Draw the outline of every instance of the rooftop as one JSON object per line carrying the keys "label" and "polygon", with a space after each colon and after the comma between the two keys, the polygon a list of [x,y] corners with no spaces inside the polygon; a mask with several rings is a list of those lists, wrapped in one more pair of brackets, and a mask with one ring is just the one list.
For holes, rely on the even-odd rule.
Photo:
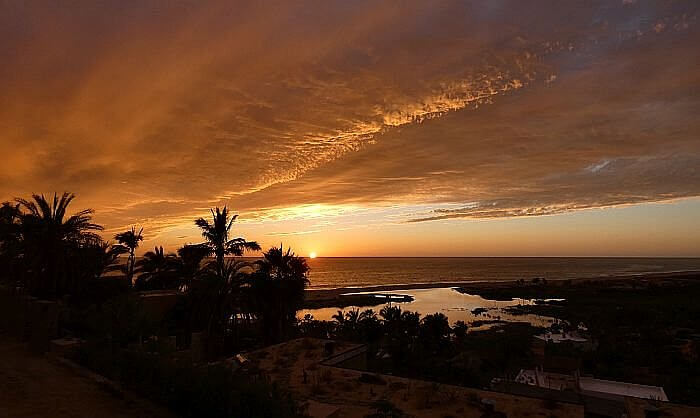
{"label": "rooftop", "polygon": [[545,341],[550,342],[556,343],[567,342],[574,342],[581,343],[589,341],[587,338],[583,337],[577,333],[557,333],[547,332],[547,333],[535,336],[535,338]]}
{"label": "rooftop", "polygon": [[516,379],[517,382],[549,389],[560,390],[572,390],[590,394],[595,393],[645,399],[651,399],[663,401],[669,401],[662,387],[644,385],[584,377],[579,377],[557,373],[545,372],[541,370],[521,370]]}
{"label": "rooftop", "polygon": [[664,401],[669,401],[662,387],[636,384],[621,382],[598,379],[586,377],[579,377],[579,385],[582,391],[592,392],[605,393],[629,397],[633,397],[645,399],[652,399]]}

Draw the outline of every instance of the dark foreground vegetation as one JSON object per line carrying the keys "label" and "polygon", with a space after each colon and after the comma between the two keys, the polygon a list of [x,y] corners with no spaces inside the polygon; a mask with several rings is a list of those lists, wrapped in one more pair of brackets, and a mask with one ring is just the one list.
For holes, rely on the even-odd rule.
{"label": "dark foreground vegetation", "polygon": [[[224,364],[206,365],[207,361],[219,359],[243,349],[279,341],[294,332],[296,311],[302,305],[308,270],[307,261],[282,247],[269,249],[253,264],[234,259],[249,250],[261,250],[257,243],[230,236],[236,215],[231,215],[226,208],[212,210],[210,219],[198,218],[194,223],[201,229],[204,242],[182,247],[176,253],[167,253],[159,246],[137,261],[134,254],[143,238],[143,229],[132,228],[116,235],[114,244],[103,240],[99,234],[103,227],[92,222],[92,211],[88,209],[69,215],[69,207],[75,196],[65,193],[50,200],[40,195],[5,203],[0,207],[0,286],[23,304],[39,300],[46,306],[55,306],[56,318],[45,318],[47,323],[58,322],[50,337],[74,337],[84,342],[72,355],[77,361],[131,389],[169,406],[182,416],[295,416],[301,413],[299,404],[264,378],[252,372],[235,373]],[[161,291],[173,296],[176,302],[158,315],[145,307],[144,298],[154,291]],[[182,349],[192,346],[191,335],[202,336],[202,347],[190,347],[202,351],[201,355],[183,357]]]}
{"label": "dark foreground vegetation", "polygon": [[397,305],[383,307],[380,311],[352,309],[338,312],[332,322],[315,321],[309,316],[300,321],[300,331],[304,336],[320,337],[329,336],[333,338],[367,344],[369,352],[367,370],[445,383],[481,388],[488,387],[492,378],[516,375],[520,368],[533,365],[530,343],[533,335],[543,330],[521,323],[513,323],[497,328],[468,332],[469,325],[460,320],[451,326],[446,316],[440,312],[421,317],[420,313],[404,310]]}
{"label": "dark foreground vegetation", "polygon": [[304,415],[301,406],[289,394],[262,377],[240,373],[234,373],[230,368],[220,364],[212,364],[195,367],[191,363],[174,360],[166,350],[120,350],[115,353],[110,345],[102,341],[92,341],[79,349],[75,356],[78,362],[119,383],[122,388],[136,392],[168,407],[179,415],[187,417],[288,417]]}
{"label": "dark foreground vegetation", "polygon": [[[134,255],[143,240],[143,230],[133,227],[114,236],[115,242],[106,242],[98,233],[104,229],[92,221],[90,209],[68,215],[73,196],[66,194],[49,199],[36,195],[30,200],[18,199],[0,206],[0,290],[27,306],[39,301],[56,315],[44,322],[57,324],[49,337],[73,337],[81,342],[68,356],[126,388],[163,404],[182,416],[248,416],[303,416],[302,403],[242,361],[228,361],[236,354],[301,336],[346,340],[368,345],[364,370],[487,389],[494,378],[511,380],[521,368],[532,368],[554,358],[570,364],[567,371],[578,370],[600,378],[664,386],[672,401],[700,405],[700,366],[697,361],[700,331],[700,277],[688,276],[670,279],[548,282],[541,280],[461,289],[488,298],[565,299],[514,308],[511,313],[535,313],[562,319],[559,329],[569,332],[584,323],[594,344],[586,350],[566,344],[546,344],[539,354],[533,348],[533,336],[544,331],[523,323],[500,324],[492,329],[474,330],[477,324],[451,323],[440,313],[423,316],[392,305],[374,309],[338,311],[333,321],[315,321],[311,316],[297,322],[296,313],[303,305],[309,267],[305,260],[282,246],[270,248],[255,263],[237,259],[247,251],[261,251],[258,243],[231,236],[236,217],[225,208],[212,209],[210,219],[200,218],[193,221],[202,232],[203,242],[184,246],[172,254],[157,246],[138,261]],[[368,372],[368,379],[382,379]]]}
{"label": "dark foreground vegetation", "polygon": [[[549,331],[522,323],[497,323],[492,329],[474,331],[479,322],[450,324],[443,314],[428,315],[422,318],[416,313],[403,310],[398,305],[380,309],[355,309],[339,311],[331,322],[314,321],[309,316],[299,323],[304,335],[332,337],[367,344],[370,350],[366,370],[447,383],[482,388],[488,387],[493,378],[512,380],[520,369],[542,367],[548,371],[572,375],[576,373],[604,379],[663,387],[672,401],[690,405],[700,405],[700,303],[700,275],[695,273],[671,273],[641,278],[552,281],[541,279],[503,283],[465,285],[460,291],[495,300],[525,299],[539,301],[533,305],[524,304],[504,309],[511,314],[534,314],[560,319]],[[546,342],[532,338],[546,331],[578,333],[582,328],[588,341],[584,344]]]}
{"label": "dark foreground vegetation", "polygon": [[[515,285],[478,290],[481,296],[494,299],[531,298],[536,299],[561,298],[565,301],[518,307],[519,312],[540,314],[560,318],[572,324],[584,323],[597,346],[594,350],[578,351],[566,346],[548,345],[551,356],[580,358],[581,371],[600,378],[663,386],[671,401],[700,406],[700,363],[698,359],[700,342],[700,274],[663,274],[657,277],[642,279],[627,278],[618,280],[567,281],[544,283],[520,283]],[[467,287],[462,290],[469,293],[477,290]]]}

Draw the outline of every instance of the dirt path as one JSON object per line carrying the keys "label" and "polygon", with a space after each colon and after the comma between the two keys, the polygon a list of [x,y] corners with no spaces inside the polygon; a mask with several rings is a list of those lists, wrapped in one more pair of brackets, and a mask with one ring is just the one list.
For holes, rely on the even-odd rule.
{"label": "dirt path", "polygon": [[72,369],[44,356],[29,353],[24,345],[13,341],[6,335],[0,334],[0,417],[22,418],[27,417],[98,417],[102,418],[123,417],[149,417],[160,418],[173,417],[166,410],[143,400],[121,399],[102,388],[94,381],[82,376]]}

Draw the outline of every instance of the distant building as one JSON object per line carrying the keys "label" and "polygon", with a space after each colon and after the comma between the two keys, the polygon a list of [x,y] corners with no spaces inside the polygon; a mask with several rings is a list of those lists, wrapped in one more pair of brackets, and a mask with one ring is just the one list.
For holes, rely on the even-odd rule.
{"label": "distant building", "polygon": [[547,342],[558,343],[566,342],[577,343],[585,343],[589,341],[589,339],[584,337],[579,334],[575,332],[568,332],[556,333],[548,332],[544,334],[536,335],[534,338]]}
{"label": "distant building", "polygon": [[179,298],[184,297],[181,293],[175,290],[154,290],[152,291],[145,291],[139,292],[139,295],[144,311],[151,320],[158,321],[163,321],[175,306]]}
{"label": "distant building", "polygon": [[606,380],[591,378],[593,377],[580,377],[577,372],[573,375],[568,375],[557,373],[546,372],[539,369],[523,370],[520,371],[515,380],[518,384],[519,383],[546,389],[562,391],[570,391],[584,395],[609,399],[615,399],[624,400],[624,397],[631,397],[645,399],[651,399],[661,401],[669,401],[662,387],[636,384]]}
{"label": "distant building", "polygon": [[545,349],[548,344],[565,345],[584,351],[589,351],[593,350],[597,347],[597,343],[585,334],[579,331],[575,331],[571,332],[562,332],[556,333],[552,332],[548,332],[534,336],[531,349],[534,354],[541,359],[545,357]]}

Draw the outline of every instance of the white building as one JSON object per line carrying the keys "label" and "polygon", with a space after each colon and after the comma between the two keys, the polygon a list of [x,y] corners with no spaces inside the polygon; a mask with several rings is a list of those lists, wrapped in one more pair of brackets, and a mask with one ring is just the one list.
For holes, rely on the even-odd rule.
{"label": "white building", "polygon": [[581,377],[577,374],[573,375],[545,372],[539,369],[531,370],[522,369],[519,373],[515,380],[520,383],[547,389],[563,391],[571,391],[591,396],[607,398],[630,397],[663,401],[669,401],[662,387],[652,386],[605,380],[588,377]]}

